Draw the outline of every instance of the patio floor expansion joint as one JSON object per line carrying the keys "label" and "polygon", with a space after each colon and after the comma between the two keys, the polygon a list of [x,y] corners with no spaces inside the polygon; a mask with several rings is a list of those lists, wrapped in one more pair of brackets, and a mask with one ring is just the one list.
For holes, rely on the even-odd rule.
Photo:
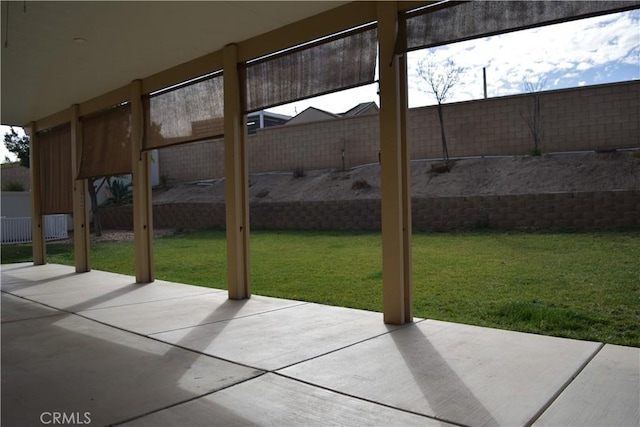
{"label": "patio floor expansion joint", "polygon": [[234,318],[226,319],[214,320],[196,325],[187,326],[155,332],[145,335],[149,337],[160,334],[193,328],[218,323],[225,322],[229,322],[238,319],[246,318],[264,314],[279,311],[310,304],[312,304],[306,301],[302,301],[298,304],[291,305],[289,306],[276,308],[254,313],[243,315],[232,317]]}
{"label": "patio floor expansion joint", "polygon": [[474,426],[459,423],[454,421],[439,417],[427,415],[426,414],[402,408],[385,403],[355,395],[350,394],[339,390],[317,384],[297,378],[291,377],[281,373],[273,371],[271,373],[287,379],[299,382],[303,384],[327,391],[351,398],[383,407],[406,413],[423,417],[429,419],[450,424],[454,426],[465,427],[472,427]]}
{"label": "patio floor expansion joint", "polygon": [[256,375],[219,388],[215,390],[211,391],[177,402],[165,406],[157,409],[155,409],[139,415],[110,424],[110,426],[116,426],[120,425],[136,420],[140,419],[153,414],[185,404],[190,402],[216,393],[258,378],[266,374],[268,372],[264,371],[259,373]]}
{"label": "patio floor expansion joint", "polygon": [[588,357],[582,365],[578,367],[576,371],[554,394],[532,417],[528,422],[523,425],[526,427],[528,427],[533,425],[549,408],[562,394],[569,386],[584,370],[606,345],[605,343],[599,343],[598,347],[593,353],[590,357]]}
{"label": "patio floor expansion joint", "polygon": [[7,320],[0,322],[3,324],[9,324],[19,322],[32,320],[55,316],[65,315],[69,314],[57,308],[48,306],[19,295],[16,295],[6,291],[0,291],[0,292],[11,296],[17,298],[33,303],[41,305],[61,312],[55,313],[39,315],[38,316],[12,320]]}
{"label": "patio floor expansion joint", "polygon": [[177,344],[166,342],[150,335],[147,335],[120,327],[101,321],[88,317],[78,313],[54,307],[40,302],[34,301],[24,297],[21,298],[40,305],[60,311],[61,313],[55,315],[60,315],[64,314],[81,318],[101,325],[144,338],[146,338],[162,344],[182,349],[189,352],[230,363],[265,373],[270,371],[250,365],[205,353],[200,351]]}
{"label": "patio floor expansion joint", "polygon": [[[323,357],[328,355],[360,344],[380,337],[386,335],[393,333],[395,331],[403,329],[422,322],[427,319],[419,319],[419,320],[401,325],[394,329],[371,336],[360,340],[326,352],[290,364],[276,369],[268,370],[268,372],[277,373],[277,371],[282,370],[303,363],[319,358]],[[282,376],[289,378],[288,376],[280,374]]]}
{"label": "patio floor expansion joint", "polygon": [[151,300],[147,301],[143,301],[127,303],[123,303],[121,304],[103,307],[89,308],[78,310],[81,311],[96,311],[114,308],[117,307],[122,307],[140,305],[155,302],[167,301],[177,299],[181,299],[200,296],[216,293],[208,291],[210,292],[205,292],[196,294],[188,295],[170,296]]}

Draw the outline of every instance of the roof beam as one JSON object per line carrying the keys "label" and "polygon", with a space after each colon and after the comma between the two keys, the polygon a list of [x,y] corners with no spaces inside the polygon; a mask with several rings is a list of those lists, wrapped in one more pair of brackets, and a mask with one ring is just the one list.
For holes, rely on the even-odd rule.
{"label": "roof beam", "polygon": [[285,26],[269,32],[238,43],[238,62],[243,62],[273,53],[332,34],[365,24],[376,21],[376,6],[374,1],[356,1]]}
{"label": "roof beam", "polygon": [[142,93],[146,95],[159,90],[217,71],[222,70],[223,65],[222,58],[222,50],[219,50],[171,68],[152,75],[142,79]]}

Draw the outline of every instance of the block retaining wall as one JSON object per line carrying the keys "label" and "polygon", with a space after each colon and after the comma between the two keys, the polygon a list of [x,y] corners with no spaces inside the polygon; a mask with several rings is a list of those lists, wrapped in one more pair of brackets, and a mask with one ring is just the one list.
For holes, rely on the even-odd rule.
{"label": "block retaining wall", "polygon": [[[412,224],[414,230],[439,230],[444,231],[481,228],[539,230],[599,230],[640,227],[640,191],[623,190],[603,192],[588,192],[486,196],[424,198],[412,199]],[[251,205],[250,217],[252,229],[352,230],[381,230],[380,199],[365,200],[275,203],[256,203]],[[225,209],[223,204],[162,204],[153,206],[154,228],[194,229],[225,227]],[[109,229],[132,229],[132,207],[128,206],[106,207],[101,210],[103,227]]]}

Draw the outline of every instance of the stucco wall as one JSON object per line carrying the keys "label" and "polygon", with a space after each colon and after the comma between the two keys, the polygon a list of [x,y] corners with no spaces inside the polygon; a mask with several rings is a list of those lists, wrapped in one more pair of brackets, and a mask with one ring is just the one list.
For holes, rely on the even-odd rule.
{"label": "stucco wall", "polygon": [[0,193],[1,205],[1,217],[31,217],[31,205],[30,192],[26,191],[22,192],[12,192],[3,191]]}
{"label": "stucco wall", "polygon": [[13,163],[11,164],[1,164],[1,183],[3,190],[8,183],[13,182],[20,183],[23,187],[25,192],[30,190],[30,173],[28,168],[21,166],[17,163]]}

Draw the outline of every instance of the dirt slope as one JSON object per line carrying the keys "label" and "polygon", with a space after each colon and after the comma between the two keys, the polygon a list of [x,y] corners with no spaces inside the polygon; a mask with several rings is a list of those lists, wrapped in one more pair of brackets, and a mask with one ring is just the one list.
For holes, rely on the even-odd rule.
{"label": "dirt slope", "polygon": [[[630,189],[640,190],[640,158],[631,151],[610,153],[584,153],[545,155],[540,157],[520,156],[492,158],[477,158],[456,160],[450,173],[434,173],[431,168],[433,161],[413,161],[411,167],[412,197],[495,195]],[[344,200],[356,198],[380,198],[380,169],[378,163],[355,168],[346,171],[334,170],[306,171],[306,176],[294,179],[291,172],[250,174],[250,202]],[[194,183],[178,184],[167,190],[155,190],[153,203],[207,203],[224,201],[224,179]],[[366,182],[371,188],[353,188],[356,181]]]}

